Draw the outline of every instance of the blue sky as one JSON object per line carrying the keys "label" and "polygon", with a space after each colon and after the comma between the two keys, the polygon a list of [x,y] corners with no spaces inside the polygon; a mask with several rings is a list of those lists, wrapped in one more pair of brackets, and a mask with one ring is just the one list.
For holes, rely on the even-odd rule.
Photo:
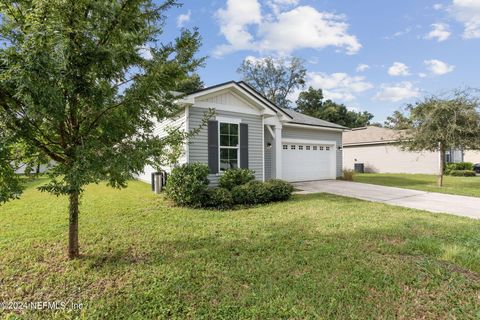
{"label": "blue sky", "polygon": [[417,0],[390,1],[378,0],[349,1],[345,0],[220,0],[212,1],[184,1],[183,7],[170,11],[166,28],[165,39],[177,36],[180,28],[198,27],[203,39],[203,46],[199,54],[209,56],[205,67],[199,71],[207,86],[241,78],[235,71],[244,59],[269,56],[280,57],[296,56],[304,59],[308,71],[307,84],[324,89],[326,96],[357,110],[367,110],[375,115],[375,121],[382,121],[395,110],[428,94],[434,94],[465,86],[480,88],[480,0],[421,1]]}

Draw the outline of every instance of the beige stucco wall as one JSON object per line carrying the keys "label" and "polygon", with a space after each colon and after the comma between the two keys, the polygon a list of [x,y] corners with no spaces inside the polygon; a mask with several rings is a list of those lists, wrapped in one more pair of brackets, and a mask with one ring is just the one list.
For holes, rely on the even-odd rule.
{"label": "beige stucco wall", "polygon": [[467,162],[471,162],[475,164],[478,163],[480,163],[480,151],[474,151],[468,150],[464,152],[464,161]]}
{"label": "beige stucco wall", "polygon": [[376,145],[368,145],[349,147],[343,147],[343,154],[344,168],[349,169],[353,169],[355,163],[365,163],[365,172],[384,173],[412,173],[437,174],[439,157],[437,152],[425,152],[421,153],[402,151],[399,147],[385,144],[378,144]]}

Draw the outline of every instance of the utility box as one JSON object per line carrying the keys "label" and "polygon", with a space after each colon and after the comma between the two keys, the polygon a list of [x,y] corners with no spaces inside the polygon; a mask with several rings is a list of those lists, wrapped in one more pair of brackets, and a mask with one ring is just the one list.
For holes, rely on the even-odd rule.
{"label": "utility box", "polygon": [[152,191],[157,194],[160,194],[163,189],[166,185],[167,179],[167,175],[168,175],[166,171],[159,171],[161,172],[156,172],[152,173]]}
{"label": "utility box", "polygon": [[358,173],[364,173],[364,163],[355,163],[354,166],[354,171]]}

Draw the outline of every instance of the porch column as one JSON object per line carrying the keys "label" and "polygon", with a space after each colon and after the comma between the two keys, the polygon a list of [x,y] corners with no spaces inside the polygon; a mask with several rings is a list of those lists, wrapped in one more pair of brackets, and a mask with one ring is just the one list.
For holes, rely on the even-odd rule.
{"label": "porch column", "polygon": [[278,179],[282,179],[282,126],[280,125],[275,125],[275,178]]}

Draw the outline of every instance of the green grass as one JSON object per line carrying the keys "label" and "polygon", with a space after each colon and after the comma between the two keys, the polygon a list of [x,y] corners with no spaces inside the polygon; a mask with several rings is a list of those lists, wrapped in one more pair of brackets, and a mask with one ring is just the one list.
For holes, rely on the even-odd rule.
{"label": "green grass", "polygon": [[114,190],[101,185],[89,185],[82,200],[80,222],[81,259],[76,261],[65,260],[67,232],[66,199],[42,194],[30,187],[22,198],[0,207],[0,302],[56,301],[82,303],[82,310],[0,312],[0,317],[35,319],[55,318],[116,319],[151,319],[172,318],[237,319],[241,318],[268,319],[361,319],[384,318],[475,319],[480,317],[480,222],[465,218],[419,211],[323,194],[295,196],[291,201],[235,211],[218,212],[169,207],[162,199],[151,194],[147,184],[132,182],[127,190]]}
{"label": "green grass", "polygon": [[437,187],[437,177],[433,175],[419,174],[380,174],[366,173],[364,174],[356,174],[354,180],[354,181],[358,182],[395,187],[419,190],[424,191],[469,196],[480,197],[480,176],[474,177],[464,177],[444,176],[444,183],[443,187]]}

